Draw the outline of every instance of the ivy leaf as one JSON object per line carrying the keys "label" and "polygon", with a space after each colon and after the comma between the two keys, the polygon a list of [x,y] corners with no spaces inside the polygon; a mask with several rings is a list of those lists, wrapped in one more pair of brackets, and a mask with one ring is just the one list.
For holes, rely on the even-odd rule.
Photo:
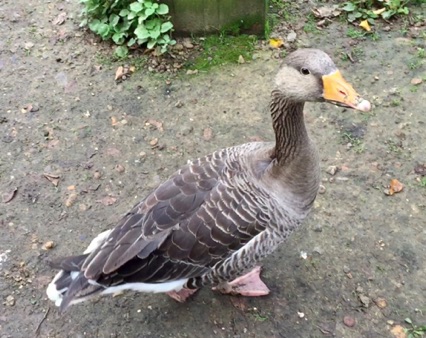
{"label": "ivy leaf", "polygon": [[142,4],[138,2],[133,2],[135,3],[130,4],[130,9],[131,11],[136,13],[141,11],[143,9],[143,5]]}
{"label": "ivy leaf", "polygon": [[150,8],[146,8],[145,11],[145,16],[148,17],[155,13],[155,9],[151,7]]}
{"label": "ivy leaf", "polygon": [[127,16],[130,12],[128,9],[122,9],[119,14],[119,16],[123,17]]}
{"label": "ivy leaf", "polygon": [[118,23],[120,18],[119,16],[115,14],[111,14],[109,18],[109,22],[111,26],[116,26]]}
{"label": "ivy leaf", "polygon": [[150,1],[144,1],[144,6],[147,8],[152,8],[153,7],[153,3]]}
{"label": "ivy leaf", "polygon": [[147,48],[150,49],[151,49],[156,45],[157,41],[155,40],[150,40],[147,45]]}
{"label": "ivy leaf", "polygon": [[89,23],[89,29],[94,32],[96,33],[98,32],[98,28],[101,23],[100,20],[97,19],[93,20],[93,21]]}
{"label": "ivy leaf", "polygon": [[115,55],[120,58],[125,58],[128,54],[128,48],[125,46],[118,46],[115,50]]}
{"label": "ivy leaf", "polygon": [[355,10],[356,8],[355,4],[351,2],[346,2],[342,8],[342,10],[350,12]]}
{"label": "ivy leaf", "polygon": [[137,37],[137,38],[141,40],[146,39],[150,37],[149,31],[142,25],[137,25],[139,26],[135,29],[134,33]]}
{"label": "ivy leaf", "polygon": [[124,41],[124,35],[126,35],[122,32],[115,32],[117,33],[113,34],[112,39],[117,45],[119,45],[123,43]]}
{"label": "ivy leaf", "polygon": [[132,46],[136,43],[136,39],[134,38],[133,38],[129,39],[129,41],[127,42],[127,46],[131,47]]}
{"label": "ivy leaf", "polygon": [[172,29],[173,28],[173,24],[169,21],[165,22],[161,25],[161,33],[164,33]]}
{"label": "ivy leaf", "polygon": [[169,12],[169,7],[165,4],[160,4],[157,10],[157,14],[162,15],[168,14]]}
{"label": "ivy leaf", "polygon": [[156,40],[161,35],[160,28],[160,26],[159,28],[158,26],[153,29],[149,31],[150,37]]}

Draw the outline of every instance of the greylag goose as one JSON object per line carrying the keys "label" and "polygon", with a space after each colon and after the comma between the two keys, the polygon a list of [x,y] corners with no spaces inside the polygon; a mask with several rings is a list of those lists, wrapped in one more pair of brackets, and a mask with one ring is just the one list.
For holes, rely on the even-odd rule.
{"label": "greylag goose", "polygon": [[329,56],[322,51],[314,49],[301,49],[287,55],[276,77],[270,107],[276,142],[253,142],[220,150],[201,158],[189,162],[137,204],[118,222],[117,226],[98,235],[82,254],[61,259],[52,264],[59,272],[48,286],[47,295],[63,311],[70,305],[87,299],[95,295],[114,293],[126,289],[154,293],[167,293],[176,300],[183,301],[200,287],[210,285],[223,293],[259,296],[269,294],[269,289],[260,279],[258,262],[269,254],[299,226],[310,210],[316,197],[320,181],[319,160],[315,146],[309,137],[305,126],[303,110],[305,101],[327,102],[363,111],[370,110],[370,103],[360,97],[344,79]]}

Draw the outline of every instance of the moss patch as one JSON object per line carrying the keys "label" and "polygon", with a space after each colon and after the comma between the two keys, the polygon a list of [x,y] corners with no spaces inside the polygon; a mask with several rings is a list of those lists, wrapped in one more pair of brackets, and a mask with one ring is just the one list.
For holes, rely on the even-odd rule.
{"label": "moss patch", "polygon": [[202,50],[200,54],[186,64],[186,68],[195,69],[201,71],[207,71],[216,66],[237,63],[240,55],[247,61],[252,59],[253,53],[256,47],[257,40],[257,36],[247,35],[230,36],[223,34],[218,35],[212,35],[199,42],[202,46]]}

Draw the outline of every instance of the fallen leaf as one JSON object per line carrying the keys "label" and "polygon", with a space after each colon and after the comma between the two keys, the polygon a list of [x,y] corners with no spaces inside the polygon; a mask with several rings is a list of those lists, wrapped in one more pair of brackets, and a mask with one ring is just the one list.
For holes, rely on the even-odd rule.
{"label": "fallen leaf", "polygon": [[278,38],[271,38],[270,40],[269,38],[269,43],[270,47],[275,48],[281,48],[279,47],[283,46],[283,40]]}
{"label": "fallen leaf", "polygon": [[63,24],[66,19],[67,13],[65,12],[60,13],[55,19],[54,19],[52,23],[55,25],[59,25]]}
{"label": "fallen leaf", "polygon": [[390,183],[389,194],[389,195],[393,195],[402,191],[404,187],[404,185],[396,179],[392,179]]}
{"label": "fallen leaf", "polygon": [[11,201],[16,195],[18,189],[15,187],[14,189],[9,192],[3,194],[2,197],[2,201],[3,203],[7,203]]}
{"label": "fallen leaf", "polygon": [[123,66],[119,66],[116,71],[115,76],[115,81],[117,81],[121,79],[123,77],[124,73],[124,68]]}
{"label": "fallen leaf", "polygon": [[103,198],[102,199],[97,201],[98,202],[99,202],[106,206],[109,206],[115,203],[117,199],[117,198],[111,196],[107,196]]}
{"label": "fallen leaf", "polygon": [[243,56],[241,55],[239,55],[238,62],[240,64],[244,64],[245,62],[245,60]]}
{"label": "fallen leaf", "polygon": [[367,31],[371,31],[371,28],[367,20],[363,20],[359,25],[361,27],[365,30]]}
{"label": "fallen leaf", "polygon": [[394,337],[397,338],[407,338],[407,336],[404,327],[403,327],[400,325],[396,325],[390,330]]}
{"label": "fallen leaf", "polygon": [[116,117],[112,116],[111,119],[111,125],[113,126],[115,126],[120,123],[118,122]]}
{"label": "fallen leaf", "polygon": [[161,132],[165,131],[164,130],[163,127],[163,123],[154,119],[150,119],[146,122],[149,124],[154,126]]}
{"label": "fallen leaf", "polygon": [[129,69],[130,72],[133,73],[135,72],[136,68],[135,66],[130,66]]}
{"label": "fallen leaf", "polygon": [[211,128],[205,128],[203,132],[203,136],[204,140],[208,141],[212,138],[213,134],[213,132]]}
{"label": "fallen leaf", "polygon": [[48,180],[56,187],[57,187],[59,182],[60,176],[58,175],[46,173],[44,173],[43,176]]}
{"label": "fallen leaf", "polygon": [[372,12],[376,15],[379,15],[383,13],[385,10],[386,12],[386,8],[382,8],[380,9],[375,10]]}

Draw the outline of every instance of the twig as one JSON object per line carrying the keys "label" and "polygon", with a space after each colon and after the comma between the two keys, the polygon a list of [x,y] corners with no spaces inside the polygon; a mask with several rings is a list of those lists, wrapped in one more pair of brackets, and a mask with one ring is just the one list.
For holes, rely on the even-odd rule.
{"label": "twig", "polygon": [[35,334],[38,335],[42,324],[47,317],[49,313],[50,309],[50,307],[48,307],[47,312],[46,310],[45,314],[39,323],[35,331]]}

